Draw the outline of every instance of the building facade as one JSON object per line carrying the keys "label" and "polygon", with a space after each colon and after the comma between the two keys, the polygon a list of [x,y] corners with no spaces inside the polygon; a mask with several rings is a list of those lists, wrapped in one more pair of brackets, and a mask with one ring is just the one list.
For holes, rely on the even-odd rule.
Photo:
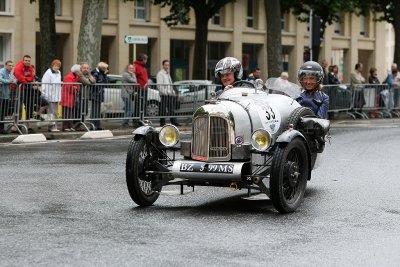
{"label": "building facade", "polygon": [[[109,63],[111,73],[121,73],[129,62],[133,62],[136,53],[144,52],[149,55],[148,67],[150,75],[155,75],[161,67],[162,59],[171,59],[171,73],[174,80],[190,79],[192,75],[194,45],[195,25],[193,12],[189,24],[169,27],[161,19],[169,14],[169,7],[162,8],[150,4],[148,0],[125,1],[119,0],[106,0],[102,30],[101,60]],[[261,68],[263,80],[267,78],[266,25],[264,0],[239,0],[225,6],[209,21],[207,69],[207,79],[213,80],[213,70],[216,62],[226,56],[233,56],[241,60],[245,69],[250,72],[256,67]],[[358,17],[353,14],[344,14],[342,22],[328,26],[321,47],[319,59],[327,59],[329,63],[339,65],[344,82],[348,82],[352,70],[358,61],[364,64],[364,76],[368,78],[368,69],[373,66],[377,67],[379,76],[382,81],[387,72],[388,61],[390,57],[386,44],[385,23],[373,21],[373,17]],[[29,0],[0,0],[0,66],[8,59],[18,61],[26,54],[32,55],[32,61],[36,66],[40,66],[40,33],[39,20],[38,1],[31,4]],[[77,57],[77,48],[83,1],[79,0],[55,0],[56,8],[57,56],[62,62],[63,75],[67,74],[70,67],[74,64]],[[304,61],[304,53],[308,50],[309,40],[308,23],[299,23],[293,15],[289,14],[282,17],[282,48],[283,67],[289,74],[290,81],[295,81],[297,70]],[[148,36],[148,44],[127,44],[123,41],[126,35]]]}

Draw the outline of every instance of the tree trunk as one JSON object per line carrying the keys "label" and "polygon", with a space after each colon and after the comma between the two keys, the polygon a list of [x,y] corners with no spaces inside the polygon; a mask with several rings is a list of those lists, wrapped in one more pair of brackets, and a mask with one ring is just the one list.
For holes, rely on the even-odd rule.
{"label": "tree trunk", "polygon": [[192,79],[198,79],[202,80],[206,79],[206,60],[207,56],[206,51],[208,36],[208,24],[209,18],[205,15],[203,10],[195,9],[195,17],[196,23],[195,36],[194,59],[193,70],[192,75]]}
{"label": "tree trunk", "polygon": [[37,69],[37,75],[43,75],[46,70],[50,67],[51,63],[56,57],[56,38],[55,15],[55,5],[54,1],[39,0],[39,11],[40,33],[40,69],[41,70]]}
{"label": "tree trunk", "polygon": [[268,77],[279,77],[282,71],[282,55],[281,32],[281,19],[280,0],[264,0],[265,4],[265,8],[267,20],[267,53],[268,57],[267,61],[268,65]]}
{"label": "tree trunk", "polygon": [[[396,62],[399,67],[400,65],[400,16],[396,15],[393,16],[394,19],[393,24],[395,36],[395,43],[394,56],[393,60],[395,64]],[[394,10],[393,14],[400,14],[400,2],[398,1],[392,1],[392,2],[394,6]]]}
{"label": "tree trunk", "polygon": [[100,59],[101,38],[102,36],[101,32],[102,26],[103,15],[104,5],[104,0],[84,0],[83,5],[80,28],[78,44],[78,54],[77,61],[78,63],[87,62],[92,67],[90,68],[95,68]]}

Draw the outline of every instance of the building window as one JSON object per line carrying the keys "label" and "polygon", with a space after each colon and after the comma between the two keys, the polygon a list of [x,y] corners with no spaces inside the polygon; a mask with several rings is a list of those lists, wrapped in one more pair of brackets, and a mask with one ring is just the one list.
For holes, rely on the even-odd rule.
{"label": "building window", "polygon": [[10,59],[11,59],[11,34],[9,33],[0,33],[0,66],[3,67],[5,62],[6,61]]}
{"label": "building window", "polygon": [[341,23],[336,21],[335,23],[334,21],[334,33],[338,35],[342,35],[342,27]]}
{"label": "building window", "polygon": [[0,13],[12,13],[11,2],[11,0],[0,0]]}
{"label": "building window", "polygon": [[134,19],[137,20],[145,21],[149,21],[150,15],[150,4],[149,0],[135,0],[134,9]]}
{"label": "building window", "polygon": [[55,15],[57,16],[61,16],[62,14],[62,0],[54,0],[55,6]]}
{"label": "building window", "polygon": [[360,36],[367,37],[368,37],[368,17],[367,17],[360,15],[359,19],[360,23]]}
{"label": "building window", "polygon": [[255,0],[248,0],[247,3],[247,14],[246,23],[247,27],[252,28],[254,27],[254,4]]}
{"label": "building window", "polygon": [[220,26],[221,24],[221,15],[219,10],[212,18],[212,23],[213,25],[217,25]]}
{"label": "building window", "polygon": [[289,31],[289,18],[288,13],[285,13],[281,15],[281,30],[287,32]]}
{"label": "building window", "polygon": [[103,10],[103,19],[108,19],[109,5],[109,1],[107,0],[105,0]]}

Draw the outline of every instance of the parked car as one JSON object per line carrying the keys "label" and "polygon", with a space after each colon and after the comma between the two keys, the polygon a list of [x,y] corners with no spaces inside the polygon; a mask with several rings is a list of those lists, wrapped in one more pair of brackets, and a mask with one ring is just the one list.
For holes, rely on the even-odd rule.
{"label": "parked car", "polygon": [[217,86],[210,81],[206,80],[182,80],[184,81],[179,81],[172,83],[174,84],[174,88],[179,94],[178,100],[177,109],[175,113],[178,115],[190,115],[200,106],[205,104],[205,100],[210,98],[211,92],[214,92]]}
{"label": "parked car", "polygon": [[[121,75],[109,74],[108,77],[110,86],[105,88],[104,93],[104,101],[101,108],[102,115],[106,117],[122,117],[124,112],[124,105],[123,101],[121,97],[121,91],[122,77]],[[158,116],[159,112],[160,98],[158,90],[154,87],[149,86],[147,93],[146,116]],[[149,85],[154,83],[150,78],[149,80]]]}
{"label": "parked car", "polygon": [[[245,189],[249,198],[253,192],[267,195],[278,212],[285,213],[294,212],[301,203],[318,154],[323,152],[329,129],[329,120],[317,118],[311,109],[303,107],[290,96],[294,91],[285,91],[281,94],[269,94],[267,90],[263,90],[263,84],[256,81],[254,85],[246,81],[240,81],[240,86],[223,92],[216,98],[211,99],[208,103],[199,107],[193,114],[192,132],[190,140],[179,140],[179,128],[172,125],[166,125],[161,128],[155,128],[148,124],[136,129],[128,150],[125,167],[127,187],[132,200],[140,206],[151,206],[158,198],[163,187],[171,185],[190,186],[209,186],[230,188],[235,190]],[[300,93],[300,89],[296,88],[293,96]],[[175,154],[180,152],[181,157]]]}

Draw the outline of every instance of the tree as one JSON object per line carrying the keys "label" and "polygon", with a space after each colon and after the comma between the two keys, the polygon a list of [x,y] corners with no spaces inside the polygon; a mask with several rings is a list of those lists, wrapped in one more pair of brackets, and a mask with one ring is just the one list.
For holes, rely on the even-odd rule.
{"label": "tree", "polygon": [[[343,12],[354,12],[354,1],[364,1],[362,0],[300,0],[296,1],[288,0],[281,0],[281,7],[283,12],[292,12],[296,16],[299,21],[304,22],[308,22],[310,19],[310,10],[313,9],[313,14],[319,16],[321,20],[321,37],[323,37],[326,27],[331,24],[335,22],[340,22],[340,17]],[[316,57],[315,61],[319,60]]]}
{"label": "tree", "polygon": [[92,69],[94,68],[100,60],[101,38],[101,32],[103,16],[104,4],[104,0],[84,0],[83,4],[79,36],[78,45],[78,53],[77,62],[88,62]]}
{"label": "tree", "polygon": [[281,40],[281,15],[280,0],[264,0],[265,11],[266,15],[267,27],[267,39],[268,71],[268,77],[279,77],[282,71],[282,41],[277,42],[276,40]]}
{"label": "tree", "polygon": [[[57,50],[56,45],[56,38],[55,15],[55,1],[50,1],[40,0],[39,3],[39,13],[40,33],[41,31],[40,38],[40,70],[38,70],[38,74],[43,74],[46,70],[50,66],[52,61],[56,58],[56,54]],[[34,0],[30,0],[30,3],[37,2]]]}
{"label": "tree", "polygon": [[380,14],[376,20],[379,21],[385,21],[392,24],[395,34],[395,43],[394,56],[393,61],[400,66],[400,15],[399,17],[400,11],[400,1],[380,0],[356,0],[355,3],[355,7],[359,9],[359,13],[363,15],[367,15],[371,12],[376,12]]}
{"label": "tree", "polygon": [[153,3],[162,7],[170,6],[170,15],[162,18],[167,24],[169,26],[180,24],[188,24],[189,20],[189,14],[190,8],[193,8],[195,15],[195,38],[194,59],[193,70],[192,75],[193,79],[206,79],[206,60],[207,56],[206,52],[208,36],[208,22],[222,7],[228,3],[237,1],[235,0],[153,0]]}

